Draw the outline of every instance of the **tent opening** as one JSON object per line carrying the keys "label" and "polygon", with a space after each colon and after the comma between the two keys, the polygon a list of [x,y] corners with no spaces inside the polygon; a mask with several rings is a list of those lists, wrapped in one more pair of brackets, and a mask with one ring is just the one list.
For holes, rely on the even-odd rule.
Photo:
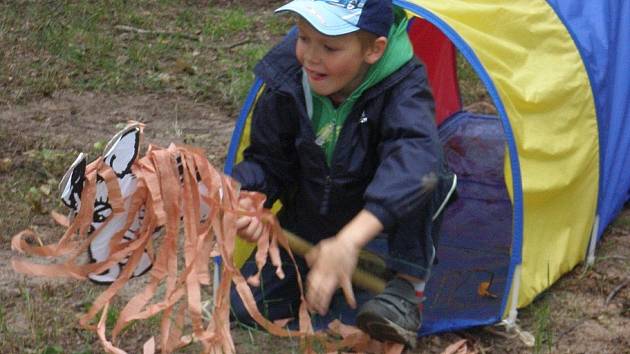
{"label": "tent opening", "polygon": [[458,199],[446,210],[437,255],[438,260],[428,285],[423,326],[421,332],[425,334],[497,322],[501,319],[503,298],[506,293],[512,243],[512,227],[513,213],[504,178],[504,161],[506,149],[506,141],[501,121],[484,86],[463,56],[459,54],[450,40],[428,21],[416,17],[410,22],[409,33],[416,54],[425,64],[436,103],[436,118],[447,161],[458,177]]}
{"label": "tent opening", "polygon": [[[415,54],[424,62],[436,105],[436,121],[447,161],[458,177],[458,199],[445,210],[437,255],[437,263],[427,286],[421,334],[428,334],[496,323],[501,321],[512,280],[511,262],[514,244],[513,223],[514,213],[505,183],[504,166],[507,143],[504,127],[486,87],[463,55],[459,54],[451,40],[434,24],[415,16],[410,22],[408,30]],[[237,122],[226,162],[225,172],[229,174],[234,163],[242,158],[242,152],[249,143],[249,121],[259,93],[264,85],[258,78],[249,93]],[[331,309],[327,316],[313,318],[314,328],[325,328],[331,319],[339,319],[348,324],[354,324],[354,311],[350,310],[341,296],[335,296],[332,301]],[[386,253],[386,241],[376,239],[367,247],[371,250],[381,254]],[[242,263],[251,250],[251,246],[241,244],[240,253],[235,254],[235,260]],[[364,301],[372,295],[355,288],[358,303]]]}

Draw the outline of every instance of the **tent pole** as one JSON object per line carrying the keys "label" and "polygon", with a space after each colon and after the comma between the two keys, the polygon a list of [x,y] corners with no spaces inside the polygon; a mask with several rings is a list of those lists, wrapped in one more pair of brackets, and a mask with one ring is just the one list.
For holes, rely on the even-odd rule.
{"label": "tent pole", "polygon": [[592,231],[587,254],[587,265],[591,267],[594,263],[595,259],[595,252],[596,248],[600,217],[599,215],[596,215]]}
{"label": "tent pole", "polygon": [[507,318],[503,320],[504,324],[508,327],[513,327],[516,323],[518,312],[517,308],[519,291],[520,291],[521,264],[518,264],[515,269],[511,287],[512,291],[510,303],[510,309]]}
{"label": "tent pole", "polygon": [[518,312],[517,308],[518,300],[518,295],[520,290],[521,264],[519,264],[515,267],[511,290],[510,309],[507,318],[502,321],[499,325],[504,325],[507,332],[513,332],[517,334],[519,338],[526,346],[531,348],[535,346],[535,337],[527,331],[521,329],[517,322],[516,324]]}

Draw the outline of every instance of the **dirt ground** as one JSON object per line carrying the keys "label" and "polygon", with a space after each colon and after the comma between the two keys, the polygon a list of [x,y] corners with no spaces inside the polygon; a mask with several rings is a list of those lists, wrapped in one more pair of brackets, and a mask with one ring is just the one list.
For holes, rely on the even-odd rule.
{"label": "dirt ground", "polygon": [[[0,177],[4,184],[27,173],[43,174],[42,181],[59,179],[66,166],[49,167],[45,172],[32,163],[32,151],[40,148],[45,140],[45,146],[70,152],[94,150],[94,143],[108,139],[130,118],[147,124],[145,132],[146,142],[165,146],[170,142],[180,142],[205,148],[214,166],[222,166],[228,147],[235,118],[235,112],[227,112],[209,102],[195,102],[186,97],[151,95],[129,96],[65,92],[56,92],[50,97],[18,106],[6,105],[0,107],[0,160],[4,162]],[[630,353],[630,214],[630,209],[626,208],[606,233],[599,247],[597,260],[592,267],[579,266],[554,285],[531,305],[520,311],[520,326],[540,339],[536,347],[528,348],[517,337],[498,328],[479,328],[423,338],[416,353],[442,353],[448,345],[465,338],[470,349],[482,353]],[[0,247],[0,346],[2,353],[40,352],[53,353],[83,353],[100,351],[96,338],[78,327],[76,318],[102,289],[88,283],[78,284],[74,281],[29,278],[13,273],[8,260],[14,254],[10,249],[10,237],[19,230],[31,226],[42,234],[45,242],[53,242],[61,233],[60,227],[55,227],[47,212],[59,206],[51,203],[39,206],[40,210],[33,210],[34,203],[9,197],[10,189],[3,199],[0,233],[2,240]],[[299,348],[290,340],[273,338],[265,334],[235,329],[237,352],[295,352]],[[130,352],[139,347],[146,333],[140,325],[122,338]],[[11,219],[15,215],[29,215],[18,220]],[[42,352],[42,341],[49,346]]]}

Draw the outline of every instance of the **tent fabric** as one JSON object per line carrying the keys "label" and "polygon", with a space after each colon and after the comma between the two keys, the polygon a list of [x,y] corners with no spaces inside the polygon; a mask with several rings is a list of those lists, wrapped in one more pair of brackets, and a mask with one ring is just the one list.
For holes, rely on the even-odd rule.
{"label": "tent fabric", "polygon": [[[579,53],[569,33],[552,8],[544,0],[482,1],[444,0],[438,2],[427,0],[393,2],[431,21],[449,37],[479,74],[497,107],[506,132],[510,160],[506,160],[506,181],[514,199],[514,264],[523,263],[518,306],[524,306],[561,276],[573,268],[585,256],[597,204],[599,169],[599,151],[596,114],[588,77]],[[518,199],[517,191],[522,192],[522,200]]]}
{"label": "tent fabric", "polygon": [[435,119],[438,126],[448,117],[461,110],[461,98],[457,79],[456,62],[456,52],[455,48],[450,40],[432,24],[418,17],[414,17],[410,22],[409,35],[410,39],[413,44],[414,54],[425,63],[429,82],[435,101]]}
{"label": "tent fabric", "polygon": [[[444,231],[438,254],[439,262],[427,287],[426,320],[421,332],[425,334],[514,320],[515,308],[525,306],[561,276],[583,260],[592,234],[599,236],[630,197],[630,81],[630,2],[570,0],[408,0],[393,0],[394,4],[406,10],[409,16],[416,17],[409,29],[416,54],[425,61],[436,97],[441,136],[449,163],[460,177],[459,192],[463,197],[446,210]],[[498,111],[497,117],[480,116],[466,112],[456,112],[461,106],[454,68],[453,48],[457,49],[479,76]],[[242,158],[242,151],[249,143],[249,120],[263,82],[256,80],[244,106],[234,131],[225,170],[229,174],[233,165]],[[445,50],[432,54],[425,48],[434,44]],[[242,244],[242,259],[247,258],[249,245]],[[484,284],[488,286],[488,292],[479,291]]]}
{"label": "tent fabric", "polygon": [[630,198],[630,143],[630,71],[630,2],[610,0],[593,1],[549,0],[549,4],[553,7],[571,32],[589,72],[592,88],[594,92],[598,118],[601,162],[600,194],[598,202],[600,221],[597,233],[600,238],[606,228]]}

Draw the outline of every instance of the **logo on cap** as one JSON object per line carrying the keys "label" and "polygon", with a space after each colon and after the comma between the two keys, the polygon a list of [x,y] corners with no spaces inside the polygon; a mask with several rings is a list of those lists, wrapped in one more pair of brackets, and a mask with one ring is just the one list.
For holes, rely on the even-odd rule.
{"label": "logo on cap", "polygon": [[356,8],[361,9],[364,5],[367,0],[325,0],[328,4],[345,8],[349,10],[358,9]]}

